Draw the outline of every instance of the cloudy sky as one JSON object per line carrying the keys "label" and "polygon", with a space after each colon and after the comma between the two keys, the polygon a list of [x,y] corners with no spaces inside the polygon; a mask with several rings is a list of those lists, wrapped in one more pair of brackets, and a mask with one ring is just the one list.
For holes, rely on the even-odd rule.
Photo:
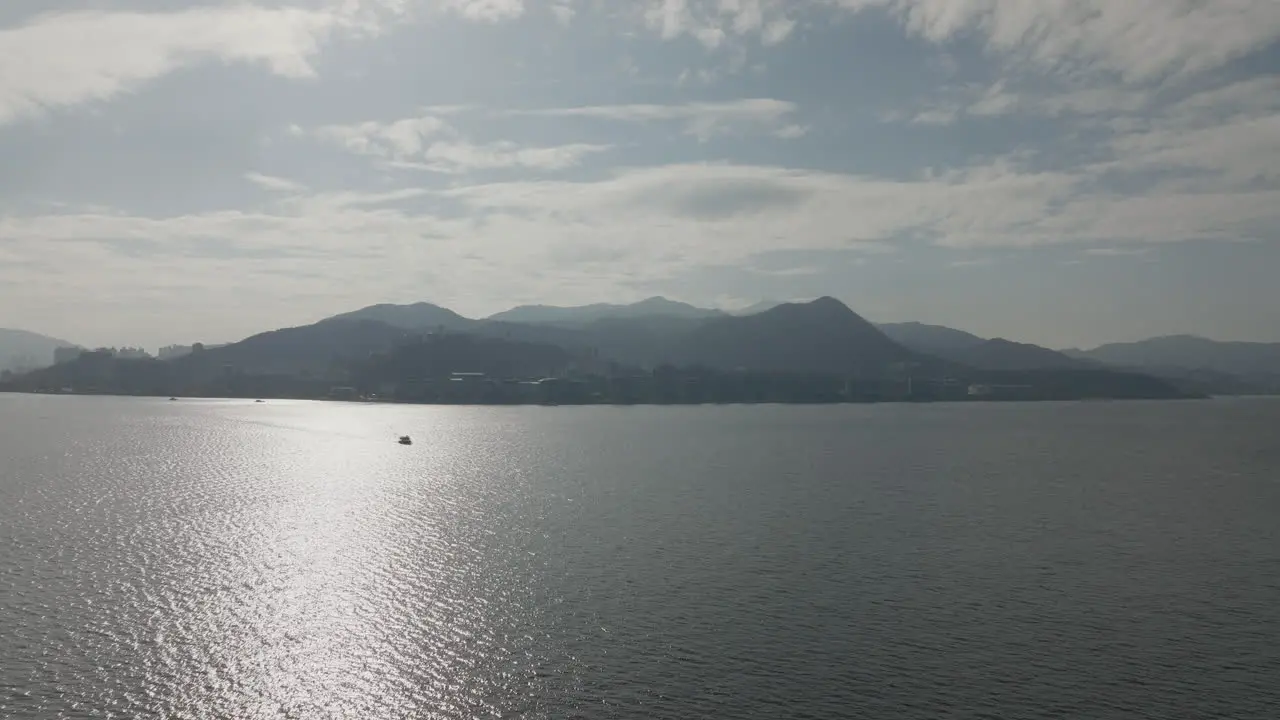
{"label": "cloudy sky", "polygon": [[919,320],[1059,347],[1188,332],[1219,338],[1280,341],[1280,8],[1278,0],[150,0],[5,0],[0,5],[0,326],[25,328],[92,345],[225,341],[378,302],[431,301],[476,317],[522,303],[629,301],[655,295],[729,307],[770,299],[835,295],[872,320]]}

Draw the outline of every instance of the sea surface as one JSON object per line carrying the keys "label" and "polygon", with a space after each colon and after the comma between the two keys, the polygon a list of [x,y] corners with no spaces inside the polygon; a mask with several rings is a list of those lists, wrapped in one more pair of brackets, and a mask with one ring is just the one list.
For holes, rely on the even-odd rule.
{"label": "sea surface", "polygon": [[0,396],[0,718],[759,718],[1280,718],[1280,401],[837,406],[468,408],[269,401]]}

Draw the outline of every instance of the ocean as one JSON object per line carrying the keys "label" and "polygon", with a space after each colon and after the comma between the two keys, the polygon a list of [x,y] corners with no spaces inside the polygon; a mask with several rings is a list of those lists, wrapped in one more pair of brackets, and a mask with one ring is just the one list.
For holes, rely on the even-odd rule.
{"label": "ocean", "polygon": [[480,408],[305,402],[0,395],[0,718],[760,718],[1274,718],[1280,711],[1280,400],[918,405]]}

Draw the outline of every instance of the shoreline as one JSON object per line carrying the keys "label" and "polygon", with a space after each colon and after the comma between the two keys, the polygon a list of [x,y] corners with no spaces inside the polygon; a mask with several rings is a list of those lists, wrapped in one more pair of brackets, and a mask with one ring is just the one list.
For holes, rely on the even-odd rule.
{"label": "shoreline", "polygon": [[917,399],[855,399],[810,401],[758,400],[652,402],[654,401],[620,402],[601,401],[595,402],[451,402],[384,399],[353,399],[307,396],[181,395],[124,394],[107,392],[83,392],[0,390],[0,395],[18,395],[33,396],[131,398],[179,402],[186,400],[241,400],[253,405],[262,400],[264,405],[274,400],[338,403],[358,405],[382,405],[480,407],[669,407],[786,405],[791,406],[866,405],[996,404],[1148,402],[1193,401],[1252,398],[1257,399],[1280,398],[1280,395],[1251,395],[1243,396],[1221,395],[1189,395],[1170,397],[1110,397],[1100,396],[1078,397],[1008,398],[984,396]]}

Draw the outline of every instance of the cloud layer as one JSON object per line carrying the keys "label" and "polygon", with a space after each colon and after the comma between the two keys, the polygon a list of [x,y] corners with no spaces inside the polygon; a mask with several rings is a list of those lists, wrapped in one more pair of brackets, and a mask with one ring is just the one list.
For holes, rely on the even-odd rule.
{"label": "cloud layer", "polygon": [[[834,269],[920,265],[993,272],[1012,257],[1043,257],[1045,271],[1087,256],[1086,268],[1141,257],[1157,267],[1165,247],[1205,245],[1223,262],[1243,243],[1280,243],[1280,78],[1280,5],[1272,0],[804,0],[650,0],[626,5],[580,0],[265,0],[257,3],[149,5],[114,12],[48,8],[0,16],[0,145],[15,161],[0,177],[0,321],[73,335],[163,328],[164,341],[196,315],[224,340],[258,328],[264,319],[213,313],[249,297],[278,324],[303,321],[356,304],[427,299],[485,312],[519,302],[582,302],[645,296],[659,290],[706,302],[764,292],[740,277],[767,275],[797,297],[857,290]],[[1218,281],[1237,308],[1280,299],[1225,276]],[[1251,333],[1276,319],[1258,309],[1220,320]],[[56,288],[85,287],[105,300],[87,319],[81,300]],[[1152,292],[1177,301],[1177,288],[1152,275]],[[866,299],[888,308],[914,306],[886,295]],[[271,80],[248,94],[247,76]]]}

